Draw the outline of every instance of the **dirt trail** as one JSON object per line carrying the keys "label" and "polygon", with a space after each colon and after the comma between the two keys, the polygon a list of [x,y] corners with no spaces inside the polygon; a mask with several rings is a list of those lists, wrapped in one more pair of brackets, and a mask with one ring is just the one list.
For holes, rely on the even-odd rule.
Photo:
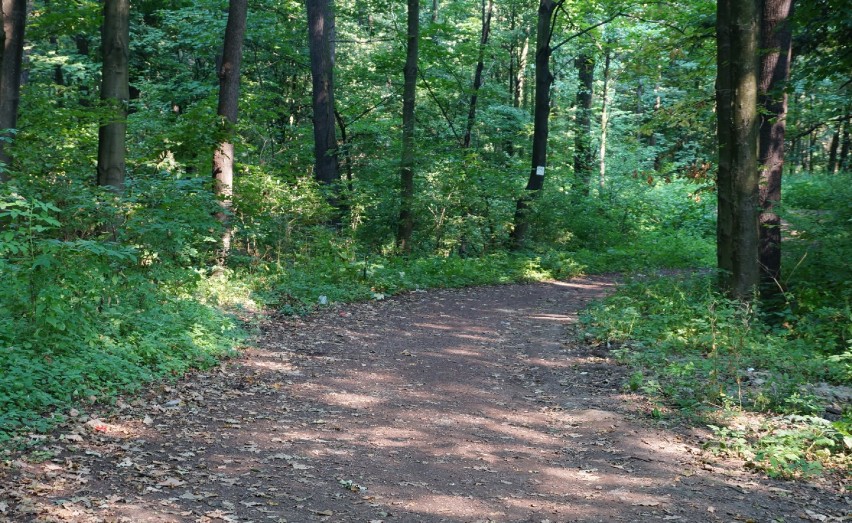
{"label": "dirt trail", "polygon": [[415,293],[385,301],[334,308],[304,319],[280,318],[268,323],[259,342],[241,358],[121,407],[115,417],[67,426],[58,438],[43,443],[54,457],[41,463],[15,461],[0,470],[0,521],[121,522],[400,522],[737,521],[840,521],[850,506],[837,487],[822,479],[811,483],[775,482],[743,471],[737,464],[717,460],[701,451],[697,435],[671,430],[648,419],[642,399],[622,392],[624,372],[603,354],[569,341],[578,310],[613,286],[606,278]]}

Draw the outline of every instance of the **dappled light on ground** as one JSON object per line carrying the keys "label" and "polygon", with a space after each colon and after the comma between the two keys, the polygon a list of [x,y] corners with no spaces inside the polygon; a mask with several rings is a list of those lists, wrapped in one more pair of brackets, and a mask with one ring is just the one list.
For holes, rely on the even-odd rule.
{"label": "dappled light on ground", "polygon": [[[768,521],[776,515],[795,522],[803,513],[789,489],[714,460],[688,434],[675,432],[642,416],[643,400],[622,392],[623,368],[571,340],[569,329],[582,302],[603,295],[607,281],[588,281],[418,293],[394,301],[353,306],[346,317],[333,311],[304,319],[286,318],[269,323],[257,347],[235,362],[153,393],[101,425],[83,425],[74,441],[58,440],[46,462],[13,467],[4,473],[21,488],[6,492],[6,512],[23,521],[225,522],[296,521],[472,522],[665,521]],[[833,499],[829,485],[808,492],[827,502]]]}

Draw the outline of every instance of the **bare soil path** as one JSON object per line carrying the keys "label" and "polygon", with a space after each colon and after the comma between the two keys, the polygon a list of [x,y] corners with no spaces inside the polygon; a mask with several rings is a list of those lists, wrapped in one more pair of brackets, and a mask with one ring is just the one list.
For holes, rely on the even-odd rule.
{"label": "bare soil path", "polygon": [[809,483],[777,482],[743,471],[739,464],[716,459],[700,450],[700,434],[668,428],[648,418],[642,398],[622,392],[625,371],[603,353],[570,341],[578,309],[612,289],[613,281],[600,277],[564,282],[419,292],[380,302],[342,306],[305,318],[276,318],[265,326],[261,339],[243,357],[169,387],[163,387],[101,419],[79,419],[43,443],[45,461],[18,459],[0,467],[0,520],[82,522],[529,522],[610,521],[746,522],[843,521],[851,506],[840,486],[825,479]]}

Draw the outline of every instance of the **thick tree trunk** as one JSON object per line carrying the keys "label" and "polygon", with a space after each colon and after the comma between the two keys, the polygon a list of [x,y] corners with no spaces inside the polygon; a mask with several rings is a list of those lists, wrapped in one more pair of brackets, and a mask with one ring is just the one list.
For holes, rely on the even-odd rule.
{"label": "thick tree trunk", "polygon": [[493,7],[493,0],[482,0],[482,26],[478,58],[469,105],[468,117],[463,140],[463,148],[470,148],[471,136],[475,121],[477,100],[479,90],[482,84],[482,74],[484,67],[484,61],[485,51],[490,34],[490,29]]}
{"label": "thick tree trunk", "polygon": [[407,54],[404,72],[402,147],[400,170],[401,188],[400,210],[396,240],[397,248],[404,253],[411,252],[411,238],[414,227],[413,205],[414,195],[414,156],[415,107],[416,85],[418,72],[419,24],[419,0],[408,0],[407,29]]}
{"label": "thick tree trunk", "polygon": [[222,264],[230,249],[231,231],[228,221],[233,195],[234,150],[233,137],[238,116],[238,108],[240,85],[240,73],[244,35],[246,30],[247,0],[230,0],[229,4],[228,19],[225,32],[221,64],[218,71],[219,85],[218,115],[224,128],[224,135],[213,155],[212,175],[214,182],[214,192],[219,199],[222,210],[217,216],[225,228],[218,262]]}
{"label": "thick tree trunk", "polygon": [[716,87],[719,158],[717,183],[718,199],[717,252],[721,288],[732,296],[741,299],[749,299],[759,281],[758,248],[758,208],[759,204],[758,183],[759,178],[757,153],[759,120],[757,105],[759,12],[755,0],[719,0],[717,6],[717,78]]}
{"label": "thick tree trunk", "polygon": [[591,114],[593,91],[594,69],[594,61],[586,52],[582,52],[577,58],[575,63],[577,68],[579,84],[576,99],[577,114],[575,136],[575,146],[573,159],[575,178],[580,194],[588,197],[592,171],[591,122]]}
{"label": "thick tree trunk", "polygon": [[780,219],[775,210],[781,199],[781,182],[783,170],[787,101],[786,86],[789,76],[791,57],[791,32],[788,20],[792,12],[793,0],[763,0],[761,21],[759,94],[758,101],[760,109],[759,146],[760,185],[759,248],[760,276],[764,295],[769,296],[780,290],[781,252],[781,240]]}
{"label": "thick tree trunk", "polygon": [[535,94],[534,127],[531,170],[525,192],[517,201],[514,219],[514,227],[511,237],[511,247],[516,250],[522,248],[526,241],[529,225],[529,204],[540,192],[543,187],[547,162],[547,144],[549,128],[550,104],[550,89],[553,79],[550,69],[552,17],[559,3],[552,0],[540,0],[538,15],[535,62]]}
{"label": "thick tree trunk", "polygon": [[126,133],[127,104],[129,97],[129,70],[128,66],[129,48],[129,0],[104,0],[104,17],[102,33],[102,50],[103,60],[102,71],[101,100],[110,110],[109,121],[101,125],[99,132],[99,139],[97,173],[97,184],[103,186],[108,186],[118,191],[123,190],[125,181]]}
{"label": "thick tree trunk", "polygon": [[[16,128],[20,95],[20,91],[27,4],[27,0],[2,0],[3,24],[4,35],[2,57],[0,64],[0,131]],[[4,146],[6,141],[0,140],[0,162],[8,166],[10,162],[10,157]],[[6,168],[0,168],[0,182],[8,179]],[[9,134],[3,133],[0,137],[9,138]]]}
{"label": "thick tree trunk", "polygon": [[[334,27],[333,0],[306,0],[307,7],[313,100],[313,116],[315,167],[314,173],[316,180],[323,184],[331,184],[339,181],[340,177],[337,150],[336,130],[334,112]],[[331,203],[336,207],[337,199],[333,195]]]}

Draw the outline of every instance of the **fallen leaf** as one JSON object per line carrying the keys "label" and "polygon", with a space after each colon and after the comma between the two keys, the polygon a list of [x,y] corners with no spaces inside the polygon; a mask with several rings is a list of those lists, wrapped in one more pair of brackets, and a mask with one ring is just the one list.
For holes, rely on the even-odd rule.
{"label": "fallen leaf", "polygon": [[641,501],[643,502],[638,502],[631,504],[634,506],[642,506],[655,507],[660,505],[660,502],[654,501]]}
{"label": "fallen leaf", "polygon": [[186,484],[186,482],[173,477],[170,477],[156,484],[159,486],[162,486],[174,488],[175,487],[181,486]]}
{"label": "fallen leaf", "polygon": [[805,509],[805,512],[810,519],[816,521],[828,521],[828,516]]}

